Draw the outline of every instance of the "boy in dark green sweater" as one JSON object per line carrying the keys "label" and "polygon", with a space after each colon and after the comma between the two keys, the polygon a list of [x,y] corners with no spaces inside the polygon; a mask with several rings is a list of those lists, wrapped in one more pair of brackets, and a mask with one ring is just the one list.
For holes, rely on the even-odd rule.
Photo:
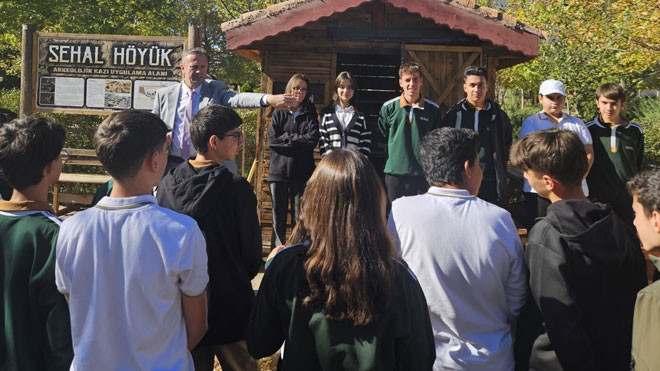
{"label": "boy in dark green sweater", "polygon": [[387,195],[390,202],[400,197],[420,194],[426,192],[428,188],[419,160],[419,149],[422,138],[431,130],[440,127],[441,117],[438,104],[428,99],[424,99],[421,93],[423,81],[419,64],[413,63],[404,63],[399,70],[399,82],[402,92],[401,96],[392,99],[384,103],[379,113],[378,126],[380,132],[387,141],[388,149],[387,158],[384,171]]}
{"label": "boy in dark green sweater", "polygon": [[594,160],[593,165],[587,177],[591,200],[609,204],[618,215],[630,225],[634,217],[631,206],[632,200],[626,189],[626,182],[641,170],[644,148],[644,136],[641,126],[626,119],[624,112],[626,104],[626,97],[624,89],[618,84],[609,83],[600,86],[596,91],[596,101],[600,114],[586,124],[592,136],[594,151]]}
{"label": "boy in dark green sweater", "polygon": [[47,199],[49,186],[58,180],[62,167],[60,154],[64,143],[65,131],[61,125],[45,118],[29,117],[14,120],[0,128],[0,165],[13,190],[10,200],[0,202],[0,278],[3,289],[0,316],[3,320],[0,348],[0,370],[68,370],[73,357],[68,307],[64,297],[57,290],[55,284],[55,248],[59,230],[60,220],[54,216]]}

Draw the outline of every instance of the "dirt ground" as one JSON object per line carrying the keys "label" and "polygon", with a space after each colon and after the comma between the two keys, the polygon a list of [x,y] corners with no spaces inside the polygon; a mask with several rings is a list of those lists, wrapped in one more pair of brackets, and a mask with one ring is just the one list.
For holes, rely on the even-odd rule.
{"label": "dirt ground", "polygon": [[[264,358],[258,360],[259,366],[259,371],[275,371],[277,368],[277,363],[279,355],[279,351],[270,357]],[[214,371],[221,371],[222,369],[216,359]]]}

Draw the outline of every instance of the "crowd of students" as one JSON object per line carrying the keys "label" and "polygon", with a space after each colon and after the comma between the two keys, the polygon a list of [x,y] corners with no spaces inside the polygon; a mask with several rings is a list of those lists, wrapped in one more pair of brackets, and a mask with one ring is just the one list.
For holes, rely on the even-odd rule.
{"label": "crowd of students", "polygon": [[[563,112],[566,94],[563,83],[550,79],[541,84],[538,98],[543,110],[524,121],[520,139],[513,144],[510,120],[501,107],[487,98],[488,80],[485,69],[471,65],[464,73],[465,98],[442,115],[436,103],[421,96],[423,81],[418,64],[406,63],[398,70],[402,95],[383,104],[376,127],[387,145],[384,183],[368,159],[374,134],[355,105],[356,79],[348,72],[340,72],[334,84],[332,104],[318,115],[307,94],[311,82],[302,73],[291,76],[284,95],[252,97],[261,104],[276,100],[286,105],[274,111],[267,135],[272,157],[269,175],[273,212],[273,236],[261,286],[255,298],[250,283],[262,265],[262,242],[252,185],[225,165],[232,162],[243,144],[240,118],[230,107],[208,104],[191,117],[194,93],[180,102],[187,108],[170,126],[153,113],[126,111],[109,114],[96,131],[93,144],[100,161],[113,178],[112,188],[93,206],[62,221],[53,215],[47,192],[60,176],[65,132],[62,125],[44,117],[19,117],[3,112],[0,133],[0,168],[12,191],[0,200],[0,242],[3,326],[0,368],[9,370],[88,369],[211,370],[216,356],[225,370],[257,370],[256,359],[280,352],[278,368],[284,370],[659,370],[660,284],[648,285],[643,249],[650,251],[660,246],[660,171],[641,172],[643,131],[625,117],[625,91],[616,84],[604,84],[595,93],[600,114],[587,124]],[[524,248],[510,213],[499,206],[506,195],[507,165],[522,169],[529,236]],[[179,148],[194,147],[189,158],[180,160],[169,153],[171,130],[178,130]],[[199,79],[191,91],[205,84],[193,69],[182,84]],[[187,54],[196,64],[207,63],[205,54]],[[287,212],[291,209],[293,232],[286,237]],[[315,167],[313,155],[318,144],[323,159]]]}

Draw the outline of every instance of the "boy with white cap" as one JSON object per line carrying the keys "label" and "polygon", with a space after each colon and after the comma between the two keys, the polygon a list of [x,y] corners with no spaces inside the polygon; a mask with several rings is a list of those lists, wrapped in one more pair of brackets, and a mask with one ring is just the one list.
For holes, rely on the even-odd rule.
{"label": "boy with white cap", "polygon": [[[566,96],[564,84],[560,81],[554,79],[544,80],[540,86],[538,99],[542,107],[542,111],[530,116],[523,122],[520,134],[520,139],[533,132],[542,130],[553,129],[568,130],[576,133],[584,144],[588,162],[587,175],[593,163],[594,153],[591,134],[582,120],[574,116],[569,115],[563,112]],[[550,201],[539,196],[526,179],[524,179],[523,190],[527,220],[525,225],[529,230],[534,224],[537,217],[545,216],[547,207],[550,205]],[[582,187],[585,197],[589,195],[587,184],[583,179]]]}

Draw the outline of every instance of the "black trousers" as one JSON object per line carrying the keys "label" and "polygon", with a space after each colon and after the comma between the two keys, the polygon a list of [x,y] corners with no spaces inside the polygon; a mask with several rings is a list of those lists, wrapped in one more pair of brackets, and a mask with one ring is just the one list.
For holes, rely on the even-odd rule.
{"label": "black trousers", "polygon": [[272,201],[272,225],[271,248],[286,244],[287,211],[291,211],[291,222],[292,228],[296,224],[298,217],[300,199],[304,192],[306,181],[296,180],[289,181],[277,181],[269,183]]}
{"label": "black trousers", "polygon": [[427,192],[429,188],[427,181],[423,176],[413,176],[401,175],[385,174],[385,183],[388,199],[390,203],[399,198],[405,196],[411,196],[421,194]]}

